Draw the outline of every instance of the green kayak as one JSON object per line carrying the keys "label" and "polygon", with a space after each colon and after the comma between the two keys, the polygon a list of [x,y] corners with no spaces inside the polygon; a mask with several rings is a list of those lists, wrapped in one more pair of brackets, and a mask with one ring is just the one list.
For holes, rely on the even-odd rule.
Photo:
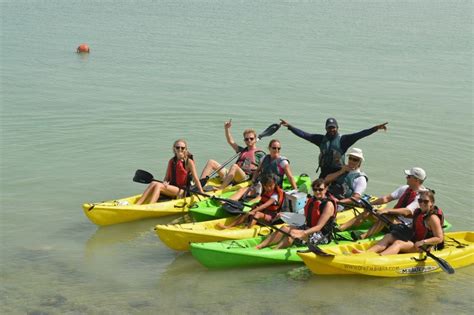
{"label": "green kayak", "polygon": [[[263,242],[264,236],[260,236],[254,238],[205,243],[190,243],[190,249],[191,253],[201,264],[210,269],[217,268],[229,268],[285,264],[303,264],[302,260],[297,254],[297,250],[307,250],[307,246],[294,246],[284,249],[273,249],[274,246],[258,250],[254,247]],[[337,242],[333,241],[328,244],[318,246],[323,250],[328,247],[340,244],[356,243],[351,240],[350,231],[337,232],[339,236]],[[371,238],[357,241],[359,243],[381,239],[384,235],[381,233]],[[359,228],[355,231],[362,232],[367,231],[368,225],[365,224]],[[445,221],[445,230],[451,229],[451,224]]]}
{"label": "green kayak", "polygon": [[[220,218],[228,217],[233,215],[227,212],[221,207],[221,203],[219,201],[211,199],[207,199],[196,203],[189,208],[189,214],[194,222],[199,222],[213,220]],[[309,176],[302,174],[302,175],[294,177],[297,185],[302,191],[302,187],[305,187],[306,191],[310,191],[311,185],[311,180]],[[290,191],[292,188],[290,183],[285,176],[283,183],[283,189],[286,191]],[[226,193],[224,193],[219,197],[223,198],[229,198],[236,192],[234,191]],[[304,200],[300,200],[300,204],[304,207],[305,198]],[[243,211],[248,211],[251,209],[249,207],[245,207]],[[248,204],[252,204],[251,202]]]}

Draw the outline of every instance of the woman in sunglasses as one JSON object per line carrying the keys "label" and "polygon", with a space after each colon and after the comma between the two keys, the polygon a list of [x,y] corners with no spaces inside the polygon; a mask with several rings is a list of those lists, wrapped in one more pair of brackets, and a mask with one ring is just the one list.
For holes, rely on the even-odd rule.
{"label": "woman in sunglasses", "polygon": [[141,197],[136,204],[140,205],[144,203],[148,200],[148,203],[154,203],[158,201],[161,193],[170,197],[183,197],[187,188],[189,188],[191,177],[200,192],[204,192],[198,178],[192,155],[187,149],[187,141],[180,139],[174,142],[173,147],[174,156],[169,160],[165,178],[163,182],[158,182],[154,181],[150,183]]}
{"label": "woman in sunglasses", "polygon": [[[381,255],[386,255],[402,253],[417,252],[421,246],[436,246],[437,249],[442,249],[444,244],[444,235],[443,231],[444,217],[442,210],[435,205],[434,191],[428,190],[420,193],[418,200],[419,207],[414,211],[412,227],[413,235],[412,239],[408,241],[403,241],[398,239],[391,233],[385,235],[384,238],[375,245],[367,250],[369,252],[375,252]],[[355,253],[360,253],[356,249]]]}
{"label": "woman in sunglasses", "polygon": [[286,248],[292,245],[295,239],[297,239],[314,244],[326,244],[330,242],[336,216],[336,210],[337,208],[336,201],[327,195],[327,187],[323,179],[318,179],[312,182],[313,196],[307,200],[304,210],[306,219],[306,225],[299,227],[286,226],[281,229],[288,233],[292,236],[290,237],[278,231],[277,231],[268,236],[263,242],[256,246],[258,250],[277,243],[275,249],[279,249]]}
{"label": "woman in sunglasses", "polygon": [[280,141],[276,139],[272,139],[269,143],[268,148],[271,153],[264,157],[252,178],[252,182],[256,182],[257,178],[262,176],[265,174],[272,174],[276,176],[277,180],[277,184],[282,187],[284,176],[286,175],[293,189],[298,189],[292,173],[288,158],[280,155],[282,146]]}

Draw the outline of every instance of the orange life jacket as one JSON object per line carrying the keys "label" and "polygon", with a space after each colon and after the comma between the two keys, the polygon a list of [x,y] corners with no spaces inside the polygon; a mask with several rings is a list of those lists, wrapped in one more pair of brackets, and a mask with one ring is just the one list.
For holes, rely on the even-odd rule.
{"label": "orange life jacket", "polygon": [[413,240],[414,242],[422,240],[428,238],[433,237],[433,232],[429,228],[426,222],[429,216],[433,215],[437,215],[439,217],[442,227],[444,224],[444,215],[441,209],[440,210],[436,205],[433,210],[431,210],[424,214],[420,208],[415,210],[413,216],[413,223],[412,227],[414,235]]}
{"label": "orange life jacket", "polygon": [[167,171],[167,177],[171,185],[173,185],[183,189],[187,186],[188,182],[188,177],[189,173],[186,168],[187,162],[188,164],[188,159],[184,160],[178,160],[175,156],[169,160]]}
{"label": "orange life jacket", "polygon": [[269,193],[263,192],[260,199],[259,204],[260,205],[264,204],[266,202],[270,199],[271,199],[272,195],[277,194],[278,198],[278,200],[276,204],[274,203],[266,208],[265,210],[272,211],[278,211],[280,210],[282,206],[284,201],[285,195],[284,191],[277,185],[275,185],[275,189],[271,192]]}
{"label": "orange life jacket", "polygon": [[407,207],[410,203],[414,201],[417,195],[417,192],[413,191],[412,189],[408,187],[400,197],[397,203],[394,207],[395,209],[398,208],[403,208]]}

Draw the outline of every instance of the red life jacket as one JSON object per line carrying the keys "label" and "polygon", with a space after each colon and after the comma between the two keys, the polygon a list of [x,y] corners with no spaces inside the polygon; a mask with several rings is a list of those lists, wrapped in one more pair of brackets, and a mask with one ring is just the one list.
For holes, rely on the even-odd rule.
{"label": "red life jacket", "polygon": [[246,148],[240,153],[238,160],[237,159],[236,163],[247,175],[251,175],[258,167],[258,164],[256,158],[256,153],[259,152],[264,152],[257,148],[250,149]]}
{"label": "red life jacket", "polygon": [[413,191],[412,189],[408,187],[404,192],[399,199],[397,203],[394,207],[395,209],[400,208],[406,208],[410,203],[414,201],[417,195],[417,192]]}
{"label": "red life jacket", "polygon": [[441,209],[436,206],[435,205],[434,209],[424,214],[420,208],[415,210],[413,216],[413,223],[412,227],[414,235],[412,240],[415,242],[428,238],[433,237],[433,232],[429,228],[426,222],[429,216],[434,215],[438,215],[442,227],[444,224],[444,215]]}
{"label": "red life jacket", "polygon": [[278,195],[278,199],[277,204],[273,204],[267,207],[265,210],[272,211],[278,211],[280,210],[282,206],[284,201],[285,195],[284,191],[277,185],[275,185],[275,189],[271,192],[269,193],[263,192],[260,199],[259,204],[260,205],[264,204],[266,202],[270,199],[272,195],[276,194]]}
{"label": "red life jacket", "polygon": [[304,212],[306,219],[306,223],[309,228],[317,225],[322,214],[322,212],[328,202],[332,202],[334,206],[334,212],[331,219],[328,221],[323,229],[328,225],[331,224],[336,217],[337,213],[336,208],[337,210],[337,205],[336,201],[332,198],[326,198],[318,201],[315,197],[310,197],[306,203],[304,208]]}
{"label": "red life jacket", "polygon": [[169,180],[170,184],[178,187],[182,189],[185,188],[188,182],[188,177],[189,173],[186,168],[188,160],[179,160],[175,157],[169,160],[167,171],[167,179]]}

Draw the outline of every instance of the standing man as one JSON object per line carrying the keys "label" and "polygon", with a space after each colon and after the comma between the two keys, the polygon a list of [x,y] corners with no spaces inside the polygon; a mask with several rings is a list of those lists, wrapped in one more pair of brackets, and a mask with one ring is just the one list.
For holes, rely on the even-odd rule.
{"label": "standing man", "polygon": [[379,130],[382,129],[386,131],[388,122],[361,131],[356,133],[341,136],[338,132],[338,124],[335,118],[327,118],[325,127],[326,129],[326,134],[310,134],[291,125],[286,121],[282,119],[280,124],[287,127],[292,132],[299,137],[304,139],[314,144],[320,148],[319,162],[317,172],[320,168],[321,170],[318,178],[324,178],[329,174],[336,172],[344,165],[344,156],[349,147],[359,140],[370,135]]}

